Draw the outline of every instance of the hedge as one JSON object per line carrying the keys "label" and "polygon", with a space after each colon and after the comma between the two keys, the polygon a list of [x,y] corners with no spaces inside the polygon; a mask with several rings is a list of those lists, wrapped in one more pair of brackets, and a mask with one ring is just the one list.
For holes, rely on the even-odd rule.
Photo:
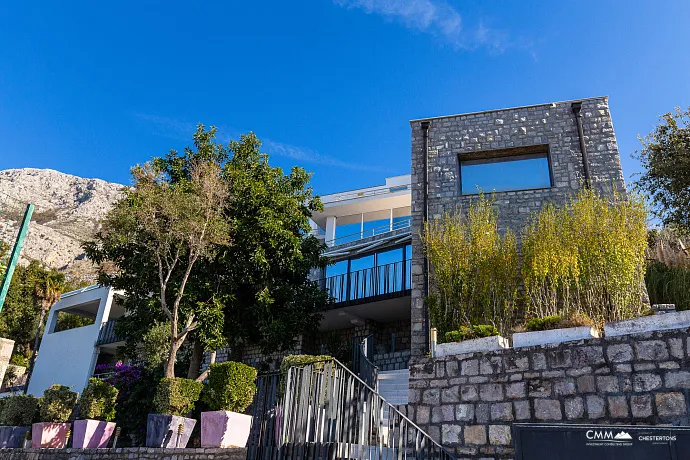
{"label": "hedge", "polygon": [[243,413],[252,402],[257,389],[256,382],[257,370],[250,366],[240,363],[230,361],[210,365],[210,371],[208,379],[208,384],[205,390],[203,399],[209,406],[210,410],[223,410]]}
{"label": "hedge", "polygon": [[116,401],[119,391],[117,388],[108,383],[96,378],[90,378],[87,386],[79,400],[79,415],[81,419],[85,419],[100,420],[109,422],[114,420],[116,412]]}
{"label": "hedge", "polygon": [[17,395],[6,398],[4,403],[0,412],[0,425],[9,426],[26,426],[31,425],[36,418],[38,410],[38,401],[34,396],[28,395]]}
{"label": "hedge", "polygon": [[68,421],[76,403],[78,397],[77,393],[71,391],[69,387],[57,384],[53,384],[52,386],[45,390],[43,396],[39,401],[39,412],[41,421],[45,422],[60,423]]}
{"label": "hedge", "polygon": [[201,382],[183,378],[162,378],[159,383],[153,403],[156,413],[170,415],[185,416],[193,410],[195,404],[199,399],[203,386]]}

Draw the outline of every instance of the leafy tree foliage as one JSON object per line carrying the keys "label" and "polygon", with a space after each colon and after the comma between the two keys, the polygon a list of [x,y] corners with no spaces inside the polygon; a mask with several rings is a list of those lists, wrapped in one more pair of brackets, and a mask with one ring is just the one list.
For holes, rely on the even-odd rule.
{"label": "leafy tree foliage", "polygon": [[[174,325],[174,307],[177,302],[179,319],[184,326],[172,333],[172,343],[187,335],[204,347],[193,347],[197,351],[215,350],[229,343],[236,351],[244,344],[258,344],[267,352],[290,347],[296,335],[312,330],[328,297],[307,277],[312,268],[325,266],[326,260],[321,256],[322,244],[308,233],[311,213],[322,206],[308,185],[310,176],[302,168],[294,168],[289,175],[269,165],[267,155],[260,153],[260,143],[254,134],[243,135],[239,141],[231,141],[227,147],[215,142],[215,128],[206,131],[201,124],[194,135],[194,147],[153,159],[147,166],[155,175],[156,188],[151,186],[151,194],[174,194],[174,190],[187,188],[199,163],[216,167],[226,194],[223,202],[214,204],[213,224],[219,237],[209,238],[194,260],[194,271],[182,271],[191,262],[192,242],[179,240],[161,245],[170,232],[170,222],[163,225],[145,216],[138,217],[143,201],[140,186],[128,191],[124,200],[120,201],[106,219],[103,231],[84,247],[87,255],[100,265],[99,282],[126,290],[128,295],[125,305],[128,314],[119,321],[118,330],[127,340],[127,352],[134,356],[136,347],[154,324],[166,321]],[[181,203],[170,201],[155,214],[171,220],[175,206],[189,207],[183,199]],[[174,376],[170,371],[173,354],[168,357],[166,377]],[[166,263],[169,252],[175,255],[179,247],[181,263],[173,257]],[[196,208],[207,209],[207,204],[196,202]],[[168,280],[165,289],[161,290],[161,278]],[[165,312],[161,300],[169,307],[171,316]],[[198,358],[190,362],[198,368]],[[150,296],[163,291],[165,295]]]}
{"label": "leafy tree foliage", "polygon": [[675,226],[686,234],[690,233],[690,108],[686,112],[677,107],[675,112],[669,112],[661,117],[661,123],[655,128],[653,132],[641,139],[642,149],[638,152],[638,157],[646,171],[641,176],[637,182],[638,187],[645,192],[651,201],[656,215],[660,217],[665,225]]}

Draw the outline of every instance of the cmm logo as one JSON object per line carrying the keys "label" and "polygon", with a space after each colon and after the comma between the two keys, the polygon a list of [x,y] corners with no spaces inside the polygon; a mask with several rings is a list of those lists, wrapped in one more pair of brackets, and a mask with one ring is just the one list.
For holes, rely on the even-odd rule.
{"label": "cmm logo", "polygon": [[586,435],[587,439],[592,440],[613,440],[614,436],[612,431],[603,431],[587,430]]}

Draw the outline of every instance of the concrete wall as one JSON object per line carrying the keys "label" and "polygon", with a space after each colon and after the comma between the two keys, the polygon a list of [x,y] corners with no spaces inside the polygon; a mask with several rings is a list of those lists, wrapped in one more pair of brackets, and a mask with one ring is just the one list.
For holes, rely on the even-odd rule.
{"label": "concrete wall", "polygon": [[235,448],[225,449],[198,448],[178,449],[132,448],[118,448],[116,449],[0,449],[0,457],[4,460],[110,460],[133,459],[161,460],[174,459],[197,460],[246,460],[246,449]]}
{"label": "concrete wall", "polygon": [[[97,357],[97,350],[95,346],[100,330],[101,324],[107,320],[113,296],[113,291],[105,286],[91,289],[66,297],[51,308],[37,358],[34,370],[29,383],[28,393],[37,396],[42,396],[43,392],[54,383],[66,385],[72,387],[72,391],[80,393],[86,385],[93,372]],[[99,302],[98,312],[94,324],[82,327],[59,332],[54,332],[56,325],[58,312],[91,301]]]}
{"label": "concrete wall", "polygon": [[[551,188],[496,193],[495,197],[500,213],[499,224],[501,228],[510,228],[518,233],[531,213],[540,209],[544,203],[564,204],[567,198],[580,188],[583,180],[583,165],[576,122],[570,102],[550,104],[430,119],[428,164],[429,194],[428,202],[429,219],[441,216],[444,211],[453,211],[460,207],[465,209],[474,195],[462,195],[459,180],[459,157],[480,152],[490,155],[492,151],[518,148],[527,149],[537,146],[548,145],[553,184]],[[607,97],[582,99],[582,119],[591,172],[593,187],[600,191],[608,191],[613,187],[623,192],[625,188]],[[423,283],[423,257],[419,238],[423,216],[423,190],[424,158],[421,120],[411,121],[412,143],[412,228],[413,250],[412,275],[412,354],[418,356],[426,353],[427,343],[424,326]]]}
{"label": "concrete wall", "polygon": [[465,458],[500,459],[513,458],[511,427],[512,422],[553,423],[690,425],[690,329],[672,330],[573,342],[553,346],[542,346],[437,358],[412,358],[410,366],[410,382],[408,415],[446,448]]}

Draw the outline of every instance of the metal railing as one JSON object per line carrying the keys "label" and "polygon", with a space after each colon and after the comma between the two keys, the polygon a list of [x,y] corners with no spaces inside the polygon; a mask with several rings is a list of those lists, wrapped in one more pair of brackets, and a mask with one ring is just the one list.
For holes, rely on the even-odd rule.
{"label": "metal railing", "polygon": [[320,281],[321,288],[328,292],[335,303],[355,301],[372,297],[400,292],[411,289],[411,260],[401,261],[325,278]]}
{"label": "metal railing", "polygon": [[117,321],[113,319],[106,322],[102,324],[100,329],[99,334],[96,345],[102,345],[114,343],[119,342],[124,340],[115,333],[115,326]]}
{"label": "metal railing", "polygon": [[359,358],[357,362],[356,371],[357,376],[370,387],[377,391],[378,391],[378,369],[372,361],[374,353],[374,335],[372,334],[365,338],[359,345]]}
{"label": "metal railing", "polygon": [[402,185],[390,186],[386,186],[386,185],[351,191],[349,191],[322,196],[321,198],[324,204],[328,204],[343,201],[354,199],[383,195],[410,190],[410,184],[400,184]]}
{"label": "metal railing", "polygon": [[410,215],[405,218],[383,225],[368,229],[361,230],[358,232],[338,237],[331,240],[325,240],[325,243],[329,246],[335,246],[360,240],[366,238],[378,235],[382,235],[388,233],[398,230],[411,227],[412,219]]}
{"label": "metal railing", "polygon": [[274,376],[259,380],[259,390],[254,402],[253,425],[248,446],[248,460],[267,459],[330,459],[334,458],[404,460],[453,460],[453,456],[418,426],[395,407],[388,403],[369,385],[335,359],[289,368],[284,376]]}

